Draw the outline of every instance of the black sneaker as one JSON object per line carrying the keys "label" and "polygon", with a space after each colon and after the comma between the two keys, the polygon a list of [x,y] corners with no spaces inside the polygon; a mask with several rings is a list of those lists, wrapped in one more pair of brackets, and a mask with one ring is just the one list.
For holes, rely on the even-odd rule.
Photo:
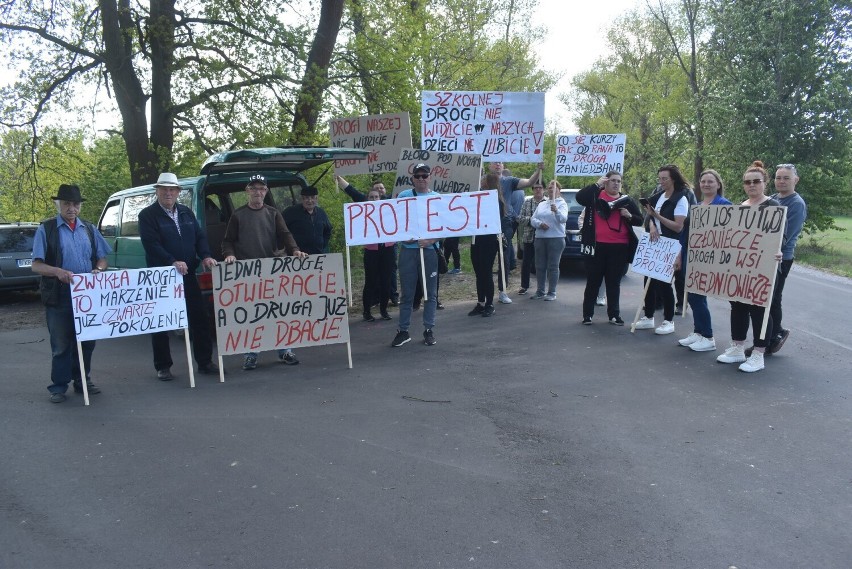
{"label": "black sneaker", "polygon": [[583,316],[582,324],[585,325],[592,325],[592,318],[587,316],[585,316],[584,318]]}
{"label": "black sneaker", "polygon": [[624,326],[624,322],[622,318],[619,316],[615,316],[617,317],[610,318],[609,321],[610,324],[618,326]]}
{"label": "black sneaker", "polygon": [[490,317],[494,314],[495,310],[495,309],[493,305],[486,305],[482,311],[481,316],[484,317]]}
{"label": "black sneaker", "polygon": [[391,345],[393,347],[400,347],[409,342],[410,342],[411,338],[407,331],[399,331],[399,329]]}
{"label": "black sneaker", "polygon": [[387,321],[392,319],[392,317],[385,311],[384,311],[380,313],[382,320],[386,320]]}
{"label": "black sneaker", "polygon": [[779,351],[787,340],[790,334],[790,329],[782,329],[778,336],[775,337],[770,343],[766,351],[767,354],[774,354]]}
{"label": "black sneaker", "polygon": [[480,315],[482,314],[484,310],[484,306],[480,304],[477,303],[473,309],[468,313],[468,316],[475,316]]}
{"label": "black sneaker", "polygon": [[677,316],[682,316],[683,314],[683,309],[682,305],[676,305],[674,314]]}
{"label": "black sneaker", "polygon": [[437,310],[441,310],[445,309],[445,308],[444,304],[439,301],[438,300],[436,308]]}
{"label": "black sneaker", "polygon": [[367,322],[373,322],[376,320],[375,319],[370,312],[364,312],[363,315],[363,319]]}
{"label": "black sneaker", "polygon": [[[94,384],[90,381],[87,381],[87,389],[89,394],[97,394],[101,393],[101,389]],[[73,390],[75,393],[82,394],[83,390],[82,383],[74,381],[73,386]]]}
{"label": "black sneaker", "polygon": [[434,337],[432,329],[425,329],[424,332],[424,344],[428,346],[434,345],[436,343],[436,339]]}

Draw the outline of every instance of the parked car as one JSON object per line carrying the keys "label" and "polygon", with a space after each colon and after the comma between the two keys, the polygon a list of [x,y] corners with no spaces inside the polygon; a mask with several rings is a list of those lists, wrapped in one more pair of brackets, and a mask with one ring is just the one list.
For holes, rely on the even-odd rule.
{"label": "parked car", "polygon": [[0,224],[0,290],[19,290],[38,289],[40,277],[31,270],[33,241],[39,223],[21,223]]}
{"label": "parked car", "polygon": [[[214,154],[205,161],[198,176],[180,179],[181,190],[178,201],[192,209],[202,227],[206,229],[212,255],[219,261],[223,260],[221,244],[229,220],[234,211],[248,202],[245,189],[250,175],[261,172],[266,176],[269,189],[265,200],[267,204],[282,210],[296,202],[303,187],[309,185],[302,173],[309,168],[336,160],[365,159],[368,151],[342,148],[300,147],[237,150]],[[111,195],[105,205],[98,224],[99,229],[114,251],[108,257],[110,269],[146,267],[144,251],[139,234],[138,213],[156,200],[155,187],[151,184],[122,190]],[[199,268],[199,283],[203,293],[212,304],[212,274]]]}

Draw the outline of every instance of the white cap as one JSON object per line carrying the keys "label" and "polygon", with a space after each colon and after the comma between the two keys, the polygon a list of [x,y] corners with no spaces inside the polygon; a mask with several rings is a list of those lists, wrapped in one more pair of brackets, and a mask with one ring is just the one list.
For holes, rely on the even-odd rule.
{"label": "white cap", "polygon": [[162,186],[181,187],[175,174],[171,173],[162,173],[158,178],[156,183],[153,185],[158,186]]}

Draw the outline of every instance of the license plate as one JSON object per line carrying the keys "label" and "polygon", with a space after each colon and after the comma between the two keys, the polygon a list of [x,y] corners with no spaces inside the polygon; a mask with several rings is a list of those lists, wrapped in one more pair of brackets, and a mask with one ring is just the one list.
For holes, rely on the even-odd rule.
{"label": "license plate", "polygon": [[17,266],[20,267],[31,267],[32,265],[32,259],[18,259],[17,262]]}

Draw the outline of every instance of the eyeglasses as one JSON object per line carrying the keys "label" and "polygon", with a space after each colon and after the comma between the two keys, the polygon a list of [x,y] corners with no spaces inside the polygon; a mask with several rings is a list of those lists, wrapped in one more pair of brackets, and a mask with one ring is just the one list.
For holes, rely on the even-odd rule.
{"label": "eyeglasses", "polygon": [[261,187],[252,186],[248,188],[249,191],[256,192],[263,192],[267,190],[267,186],[266,188],[265,186]]}
{"label": "eyeglasses", "polygon": [[756,185],[760,184],[764,182],[762,179],[744,179],[742,183],[746,186]]}
{"label": "eyeglasses", "polygon": [[429,176],[429,174],[414,174],[413,177],[415,179],[427,179]]}

